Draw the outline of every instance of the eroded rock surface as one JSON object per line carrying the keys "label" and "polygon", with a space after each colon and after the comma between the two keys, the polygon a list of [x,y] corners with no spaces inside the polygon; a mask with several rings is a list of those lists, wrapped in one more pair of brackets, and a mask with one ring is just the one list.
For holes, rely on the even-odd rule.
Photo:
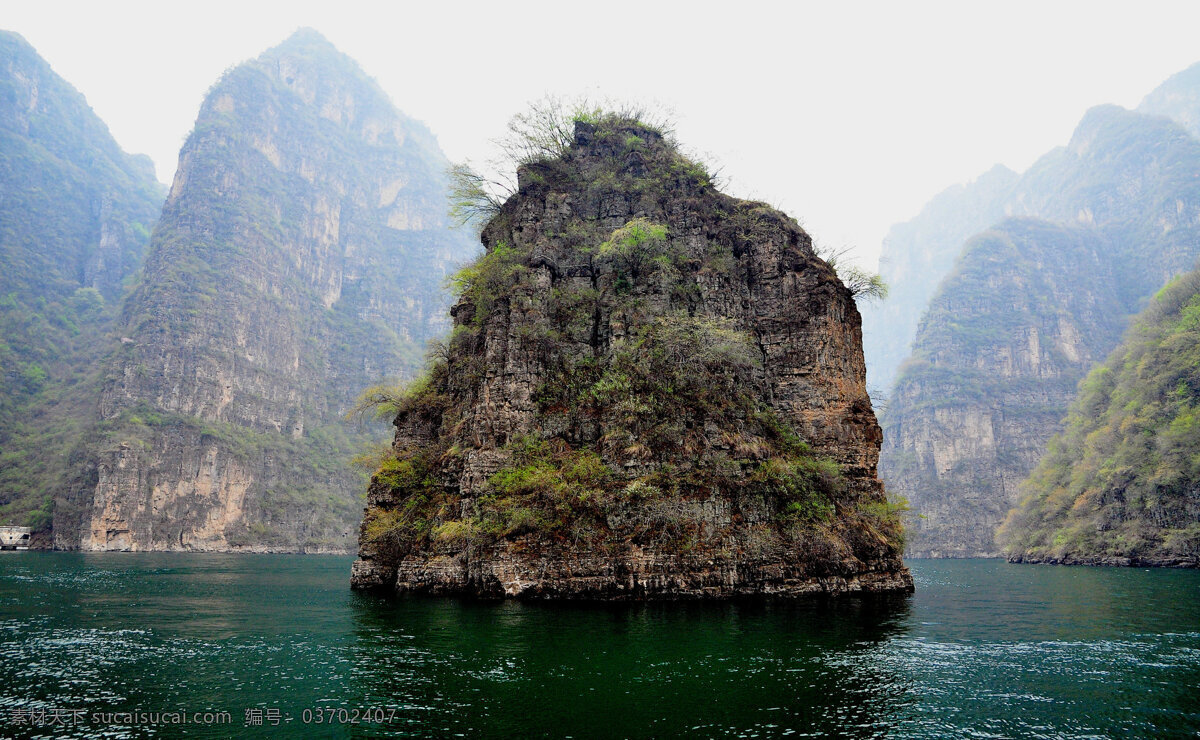
{"label": "eroded rock surface", "polygon": [[611,117],[576,123],[574,139],[562,151],[521,168],[519,189],[482,232],[487,255],[461,275],[462,295],[452,310],[455,330],[442,356],[406,398],[396,424],[395,457],[385,462],[371,484],[352,582],[355,587],[490,596],[622,599],[910,590],[913,582],[901,560],[901,530],[875,472],[881,437],[865,388],[860,319],[853,298],[793,220],[764,204],[733,199],[714,190],[704,169],[680,155],[661,134],[635,121]]}

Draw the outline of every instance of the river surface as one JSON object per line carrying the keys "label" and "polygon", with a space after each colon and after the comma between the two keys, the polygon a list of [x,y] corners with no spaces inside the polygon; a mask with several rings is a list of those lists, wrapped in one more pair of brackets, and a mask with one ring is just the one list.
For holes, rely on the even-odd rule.
{"label": "river surface", "polygon": [[350,558],[331,556],[5,552],[0,564],[0,737],[465,736],[930,737],[1191,737],[1200,732],[1200,572],[1013,565],[998,561],[910,561],[918,590],[911,597],[704,604],[576,605],[377,597],[348,590]]}

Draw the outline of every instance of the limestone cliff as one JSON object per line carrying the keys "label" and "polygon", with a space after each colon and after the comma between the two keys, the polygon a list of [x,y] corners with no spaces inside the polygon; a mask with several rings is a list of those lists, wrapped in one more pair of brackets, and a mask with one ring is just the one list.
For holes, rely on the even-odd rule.
{"label": "limestone cliff", "polygon": [[482,231],[487,254],[460,274],[452,338],[423,378],[401,402],[394,453],[372,480],[352,581],[358,588],[539,598],[726,597],[741,594],[908,590],[913,583],[900,558],[902,532],[875,473],[881,434],[865,390],[859,315],[852,297],[793,220],[763,204],[736,200],[714,190],[704,169],[686,159],[655,129],[618,115],[576,120],[573,139],[519,169],[519,188]]}
{"label": "limestone cliff", "polygon": [[1114,246],[1097,233],[1035,220],[1008,220],[973,239],[922,320],[915,354],[904,368],[885,419],[883,474],[893,494],[907,496],[916,514],[910,524],[910,555],[940,557],[993,556],[999,551],[993,540],[995,529],[1017,497],[1017,489],[1055,432],[1079,379],[1118,338],[1126,311],[1115,299],[1116,281],[1107,258]]}
{"label": "limestone cliff", "polygon": [[96,391],[95,367],[105,351],[104,338],[113,325],[126,280],[137,271],[164,194],[148,158],[124,153],[78,91],[56,74],[20,35],[0,31],[0,466],[0,524],[32,525],[40,533],[49,529],[53,494],[64,486],[67,455],[82,433],[80,409],[90,406]]}
{"label": "limestone cliff", "polygon": [[907,497],[914,511],[909,553],[920,556],[999,556],[993,533],[1018,498],[1018,488],[1057,431],[1081,377],[1114,348],[1128,319],[1169,277],[1189,268],[1200,252],[1200,142],[1169,120],[1104,105],[1087,113],[1068,145],[1044,156],[1013,186],[1004,210],[1020,218],[1009,219],[970,241],[927,308],[916,337],[912,357],[902,369],[883,421],[886,434],[880,470],[890,492]]}
{"label": "limestone cliff", "polygon": [[363,435],[340,421],[359,391],[381,378],[402,376],[416,366],[424,341],[446,327],[440,284],[452,265],[472,253],[469,241],[446,230],[444,160],[427,128],[397,112],[383,92],[355,64],[313,31],[301,31],[281,45],[226,73],[209,92],[181,154],[177,173],[149,248],[142,281],[125,305],[120,336],[99,400],[99,419],[80,480],[55,507],[55,544],[61,548],[158,550],[197,549],[342,550],[352,545],[362,478],[348,465]]}

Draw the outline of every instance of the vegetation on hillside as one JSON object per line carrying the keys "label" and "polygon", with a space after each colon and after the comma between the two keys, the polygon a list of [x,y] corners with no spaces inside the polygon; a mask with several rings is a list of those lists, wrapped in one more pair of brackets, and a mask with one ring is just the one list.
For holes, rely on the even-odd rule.
{"label": "vegetation on hillside", "polygon": [[0,524],[30,525],[41,530],[49,527],[53,495],[65,485],[70,450],[79,442],[99,387],[97,368],[109,345],[122,294],[133,280],[162,199],[162,188],[155,180],[149,159],[124,154],[78,92],[57,76],[26,42],[15,34],[0,32],[0,193],[0,389]]}
{"label": "vegetation on hillside", "polygon": [[1128,560],[1147,563],[1200,562],[1200,270],[1171,281],[1138,318],[1120,346],[1080,384],[1078,396],[1068,414],[1065,431],[1052,441],[1047,453],[1024,486],[1025,495],[1020,505],[1010,513],[1000,533],[1010,556],[1021,559],[1078,562]]}

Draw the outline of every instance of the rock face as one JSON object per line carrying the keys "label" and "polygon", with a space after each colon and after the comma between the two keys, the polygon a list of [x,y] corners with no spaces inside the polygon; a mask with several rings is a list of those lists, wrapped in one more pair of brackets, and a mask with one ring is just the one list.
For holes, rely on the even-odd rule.
{"label": "rock face", "polygon": [[883,474],[895,494],[907,496],[918,517],[912,521],[910,555],[925,557],[986,557],[998,554],[993,534],[1017,496],[1017,488],[1040,457],[1084,373],[1119,337],[1126,311],[1114,298],[1117,288],[1109,258],[1113,244],[1093,232],[1035,220],[1009,220],[974,238],[922,321],[916,352],[896,387],[885,423]]}
{"label": "rock face", "polygon": [[660,133],[635,121],[611,116],[575,123],[574,139],[519,169],[519,188],[482,232],[487,255],[460,274],[453,335],[442,356],[403,400],[392,457],[372,479],[352,582],[355,587],[499,597],[613,599],[910,590],[913,582],[902,562],[900,524],[875,473],[880,436],[864,383],[859,316],[852,297],[794,221],[765,205],[732,199],[713,189],[704,170],[680,155]]}
{"label": "rock face", "polygon": [[1190,272],[1163,289],[1103,365],[1089,374],[1067,416],[1066,430],[1054,439],[1024,488],[1021,505],[1009,513],[999,537],[1012,561],[1145,566],[1200,567],[1200,362],[1200,272]]}
{"label": "rock face", "polygon": [[104,337],[113,325],[125,281],[138,269],[162,200],[163,188],[155,179],[150,159],[124,153],[80,93],[57,75],[19,35],[0,31],[0,451],[0,524],[33,525],[38,541],[49,528],[53,495],[66,481],[64,461],[81,434],[80,409],[90,406],[97,390],[94,369],[105,351]]}
{"label": "rock face", "polygon": [[340,421],[358,392],[378,379],[401,376],[414,368],[425,340],[446,328],[440,283],[453,264],[472,253],[467,239],[446,230],[444,160],[429,130],[398,113],[374,83],[314,31],[300,31],[282,45],[230,71],[211,89],[180,157],[178,171],[149,248],[142,281],[125,305],[120,338],[99,398],[99,419],[81,480],[56,505],[56,547],[95,550],[344,550],[352,544],[362,477],[348,465],[364,435]]}
{"label": "rock face", "polygon": [[919,320],[941,281],[950,273],[965,241],[1003,219],[1008,196],[1019,175],[999,164],[970,183],[954,186],[939,194],[912,220],[892,227],[883,243],[878,272],[890,288],[887,300],[865,304],[862,310],[868,389],[876,400],[892,389],[901,363],[910,355]]}
{"label": "rock face", "polygon": [[1003,209],[1015,217],[970,240],[924,314],[912,353],[893,391],[884,421],[885,437],[880,471],[891,493],[907,497],[913,509],[909,555],[938,557],[991,557],[1001,555],[993,536],[1008,510],[1017,503],[1019,483],[1027,477],[1060,426],[1081,377],[1115,347],[1128,320],[1165,281],[1191,266],[1200,253],[1200,143],[1172,121],[1105,106],[1088,112],[1067,147],[1051,151],[1011,189]]}

